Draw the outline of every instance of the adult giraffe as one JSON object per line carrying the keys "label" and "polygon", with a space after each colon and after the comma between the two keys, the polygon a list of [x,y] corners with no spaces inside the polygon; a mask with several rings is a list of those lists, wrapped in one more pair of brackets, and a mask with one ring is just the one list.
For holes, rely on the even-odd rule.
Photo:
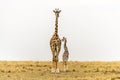
{"label": "adult giraffe", "polygon": [[62,11],[58,9],[56,9],[52,11],[54,12],[56,17],[55,24],[55,31],[51,39],[50,40],[50,46],[52,53],[52,55],[53,59],[52,57],[53,66],[51,72],[54,73],[54,72],[59,73],[58,63],[58,59],[59,53],[61,49],[61,41],[58,34],[58,21],[59,13]]}

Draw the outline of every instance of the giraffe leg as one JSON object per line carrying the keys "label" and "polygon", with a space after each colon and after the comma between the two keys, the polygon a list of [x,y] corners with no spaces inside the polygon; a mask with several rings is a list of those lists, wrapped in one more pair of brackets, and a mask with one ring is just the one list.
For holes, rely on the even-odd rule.
{"label": "giraffe leg", "polygon": [[63,57],[63,71],[65,71],[65,62]]}
{"label": "giraffe leg", "polygon": [[53,56],[52,67],[51,72],[54,73],[55,73],[55,56]]}
{"label": "giraffe leg", "polygon": [[56,49],[56,73],[59,73],[60,72],[58,67],[58,63],[59,59],[58,58],[60,50],[61,49],[59,45]]}
{"label": "giraffe leg", "polygon": [[68,61],[66,61],[66,71],[68,71]]}
{"label": "giraffe leg", "polygon": [[65,72],[65,63],[63,59],[63,69]]}
{"label": "giraffe leg", "polygon": [[66,73],[66,65],[67,67],[66,62],[65,60],[64,67],[65,65],[64,70]]}
{"label": "giraffe leg", "polygon": [[68,70],[68,62],[66,62],[66,70]]}
{"label": "giraffe leg", "polygon": [[63,67],[64,65],[64,73],[66,71],[66,67],[64,63]]}
{"label": "giraffe leg", "polygon": [[54,47],[51,48],[53,58],[52,56],[52,67],[51,72],[54,73],[55,73],[55,51]]}
{"label": "giraffe leg", "polygon": [[55,70],[56,68],[56,73],[59,73],[60,72],[58,66],[58,56],[56,56],[56,63]]}

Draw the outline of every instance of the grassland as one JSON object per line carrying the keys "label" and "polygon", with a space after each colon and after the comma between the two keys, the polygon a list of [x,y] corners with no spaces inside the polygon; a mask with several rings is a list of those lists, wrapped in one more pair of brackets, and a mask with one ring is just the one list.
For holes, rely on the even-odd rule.
{"label": "grassland", "polygon": [[120,80],[120,62],[81,62],[73,61],[75,62],[70,61],[68,64],[69,70],[66,72],[63,71],[63,69],[62,62],[59,63],[60,73],[58,74],[54,74],[50,72],[51,70],[52,63],[50,62],[29,61],[0,61],[0,80]]}

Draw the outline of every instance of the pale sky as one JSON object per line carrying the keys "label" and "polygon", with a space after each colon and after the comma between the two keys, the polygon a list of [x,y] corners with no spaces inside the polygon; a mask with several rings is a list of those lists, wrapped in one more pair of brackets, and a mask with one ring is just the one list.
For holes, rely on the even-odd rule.
{"label": "pale sky", "polygon": [[[52,54],[50,48],[49,42],[54,32],[55,16],[53,12],[54,8],[59,8],[61,11],[59,19],[59,35],[61,39],[63,36],[67,37],[68,41],[67,45],[70,53],[70,57],[69,60],[72,61],[108,61],[120,60],[120,1],[118,0],[0,0],[0,60],[47,60],[51,61],[52,57]],[[60,60],[62,59],[63,49],[63,45],[62,43],[60,55],[59,56]]]}

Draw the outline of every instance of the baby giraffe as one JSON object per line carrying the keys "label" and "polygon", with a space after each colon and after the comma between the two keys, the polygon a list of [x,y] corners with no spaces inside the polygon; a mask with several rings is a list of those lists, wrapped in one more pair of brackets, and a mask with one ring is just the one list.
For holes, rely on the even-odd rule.
{"label": "baby giraffe", "polygon": [[66,44],[67,42],[67,40],[64,36],[62,40],[63,42],[64,40],[64,52],[62,56],[64,69],[65,73],[68,69],[68,65],[67,64],[69,56],[69,52]]}

